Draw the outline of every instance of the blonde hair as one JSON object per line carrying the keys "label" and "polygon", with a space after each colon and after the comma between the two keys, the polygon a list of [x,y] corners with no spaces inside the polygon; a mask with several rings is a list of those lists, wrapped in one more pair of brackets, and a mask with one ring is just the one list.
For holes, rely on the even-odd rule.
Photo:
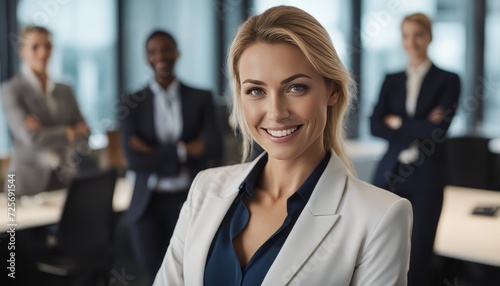
{"label": "blonde hair", "polygon": [[323,134],[323,142],[326,150],[333,150],[351,172],[354,173],[351,162],[347,157],[344,150],[345,132],[344,125],[351,102],[351,92],[355,91],[354,83],[349,73],[340,60],[336,52],[332,42],[327,32],[321,24],[312,16],[299,8],[287,6],[278,6],[269,9],[260,15],[252,16],[239,27],[237,34],[231,46],[228,59],[228,68],[233,84],[233,102],[231,118],[235,131],[239,130],[243,138],[243,162],[247,159],[251,150],[253,140],[243,114],[240,93],[241,87],[239,69],[239,64],[242,53],[251,45],[256,42],[277,43],[286,43],[298,47],[312,65],[328,82],[332,82],[338,97],[336,104],[327,108],[327,122]]}
{"label": "blonde hair", "polygon": [[432,39],[432,22],[430,18],[426,15],[422,13],[416,13],[408,15],[404,18],[401,24],[401,29],[405,22],[410,21],[411,21],[418,24],[424,28],[429,34],[430,36],[431,41]]}
{"label": "blonde hair", "polygon": [[51,32],[46,28],[41,26],[29,25],[30,26],[26,26],[21,29],[20,36],[19,45],[22,45],[27,37],[32,33],[45,34],[49,36],[51,36]]}

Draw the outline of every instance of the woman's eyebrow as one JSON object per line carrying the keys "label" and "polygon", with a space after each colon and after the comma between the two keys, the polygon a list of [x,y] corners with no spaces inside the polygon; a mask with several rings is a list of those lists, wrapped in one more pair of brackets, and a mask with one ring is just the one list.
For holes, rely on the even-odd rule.
{"label": "woman's eyebrow", "polygon": [[304,77],[307,78],[312,79],[311,77],[305,74],[299,73],[300,74],[296,74],[289,77],[281,81],[281,84],[285,84],[290,82],[298,78]]}
{"label": "woman's eyebrow", "polygon": [[251,79],[247,79],[243,81],[242,84],[247,83],[249,83],[259,85],[265,86],[266,84],[262,81]]}
{"label": "woman's eyebrow", "polygon": [[[307,78],[312,79],[311,77],[305,74],[300,73],[291,76],[281,81],[281,84],[285,84],[290,82],[298,78],[304,77]],[[266,84],[262,81],[251,79],[247,79],[243,81],[242,84],[247,83],[248,83],[265,86]]]}

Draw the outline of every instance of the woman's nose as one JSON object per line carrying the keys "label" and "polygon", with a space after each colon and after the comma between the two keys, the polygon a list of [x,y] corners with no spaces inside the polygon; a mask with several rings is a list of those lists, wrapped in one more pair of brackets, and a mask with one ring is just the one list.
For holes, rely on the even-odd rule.
{"label": "woman's nose", "polygon": [[290,114],[289,110],[288,110],[286,101],[283,97],[282,95],[277,94],[273,94],[270,98],[268,109],[268,118],[273,121],[278,122],[282,121],[282,120],[287,118]]}
{"label": "woman's nose", "polygon": [[40,59],[44,59],[45,60],[49,58],[50,54],[50,49],[43,47],[41,47],[39,51],[38,56]]}

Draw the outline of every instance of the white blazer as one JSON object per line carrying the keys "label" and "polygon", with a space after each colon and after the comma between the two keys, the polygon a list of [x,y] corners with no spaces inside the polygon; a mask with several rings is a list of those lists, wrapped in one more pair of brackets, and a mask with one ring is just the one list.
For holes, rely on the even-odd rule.
{"label": "white blazer", "polygon": [[[331,159],[319,180],[309,200],[264,279],[262,284],[267,286],[290,285],[324,286],[329,285],[341,286],[346,285],[375,286],[407,285],[407,272],[409,268],[410,242],[412,223],[412,210],[410,202],[391,193],[360,181],[349,174],[341,160],[332,152]],[[257,162],[258,158],[254,162],[205,170],[199,173],[192,184],[187,200],[183,206],[174,233],[162,264],[153,285],[192,286],[203,285],[206,260],[213,239],[223,219],[238,193],[238,187]]]}

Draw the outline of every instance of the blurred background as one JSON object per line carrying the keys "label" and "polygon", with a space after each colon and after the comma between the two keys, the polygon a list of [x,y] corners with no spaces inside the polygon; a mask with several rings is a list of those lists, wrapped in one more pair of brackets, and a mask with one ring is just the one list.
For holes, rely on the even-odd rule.
{"label": "blurred background", "polygon": [[[217,104],[226,142],[226,163],[233,164],[239,162],[240,155],[237,141],[229,127],[227,106],[230,94],[226,69],[227,51],[240,23],[249,16],[259,13],[275,5],[291,5],[299,7],[312,14],[326,27],[342,60],[354,76],[358,85],[358,97],[351,114],[348,132],[350,141],[348,150],[360,178],[369,182],[375,167],[386,147],[385,142],[372,136],[369,129],[369,117],[377,100],[385,74],[403,70],[407,63],[401,43],[400,24],[404,16],[416,12],[426,13],[433,21],[433,39],[429,52],[430,59],[439,67],[460,75],[462,86],[458,111],[448,134],[460,148],[450,148],[454,159],[450,177],[452,185],[498,193],[500,189],[500,25],[500,0],[313,0],[185,0],[5,0],[0,2],[0,81],[5,81],[17,73],[20,68],[16,45],[19,29],[25,24],[34,24],[46,27],[53,33],[53,50],[49,70],[55,81],[66,83],[73,87],[81,110],[91,130],[90,145],[100,166],[114,165],[123,167],[119,153],[120,145],[112,134],[118,130],[116,107],[119,95],[143,88],[152,72],[146,62],[144,44],[147,36],[155,29],[166,29],[176,38],[181,55],[176,66],[176,75],[188,85],[211,91]],[[500,237],[497,230],[485,229],[487,239],[496,240],[497,248],[483,250],[499,258],[490,260],[444,251],[436,251],[435,274],[438,285],[487,285],[485,281],[498,281],[500,262]],[[118,211],[116,218],[115,257],[108,285],[146,285],[144,271],[134,258]],[[0,158],[8,158],[12,150],[3,110],[0,107]],[[19,275],[31,276],[35,272],[29,261],[18,265]],[[9,238],[5,233],[0,235],[2,260],[6,251],[4,242]],[[495,221],[488,221],[488,228],[495,226],[500,229],[498,215]],[[29,241],[25,254],[38,249]],[[6,204],[2,201],[1,216],[5,215]],[[488,197],[481,197],[483,203],[492,202]],[[468,233],[468,229],[461,228],[458,233]],[[466,248],[467,244],[459,244],[455,248]],[[55,285],[43,282],[33,285]],[[26,241],[33,234],[25,234]],[[18,237],[24,235],[20,229]]]}
{"label": "blurred background", "polygon": [[[225,105],[228,91],[225,70],[226,52],[242,19],[278,4],[295,5],[311,13],[326,27],[344,63],[356,77],[359,89],[358,106],[353,112],[349,132],[352,138],[369,141],[374,140],[369,131],[368,118],[376,101],[385,74],[403,69],[407,63],[400,41],[400,22],[405,15],[418,11],[428,14],[433,20],[433,41],[430,47],[430,57],[436,65],[459,74],[463,85],[459,112],[452,125],[450,132],[451,136],[476,135],[491,137],[500,136],[500,97],[497,92],[500,81],[500,39],[494,35],[500,25],[500,2],[493,0],[476,1],[454,0],[393,1],[389,0],[353,1],[327,0],[306,1],[246,0],[204,1],[200,0],[178,1],[145,0],[141,2],[129,0],[87,0],[45,0],[5,0],[1,5],[1,81],[6,80],[16,73],[19,67],[16,50],[13,46],[19,28],[26,24],[38,24],[46,27],[53,32],[54,49],[49,70],[56,80],[71,85],[75,90],[81,108],[94,134],[103,134],[116,123],[113,104],[120,93],[141,88],[151,73],[145,59],[144,43],[148,34],[158,27],[171,32],[177,40],[181,54],[176,70],[179,77],[188,84],[212,91],[220,105]],[[9,141],[4,117],[0,115],[0,154],[4,155],[9,153]]]}

